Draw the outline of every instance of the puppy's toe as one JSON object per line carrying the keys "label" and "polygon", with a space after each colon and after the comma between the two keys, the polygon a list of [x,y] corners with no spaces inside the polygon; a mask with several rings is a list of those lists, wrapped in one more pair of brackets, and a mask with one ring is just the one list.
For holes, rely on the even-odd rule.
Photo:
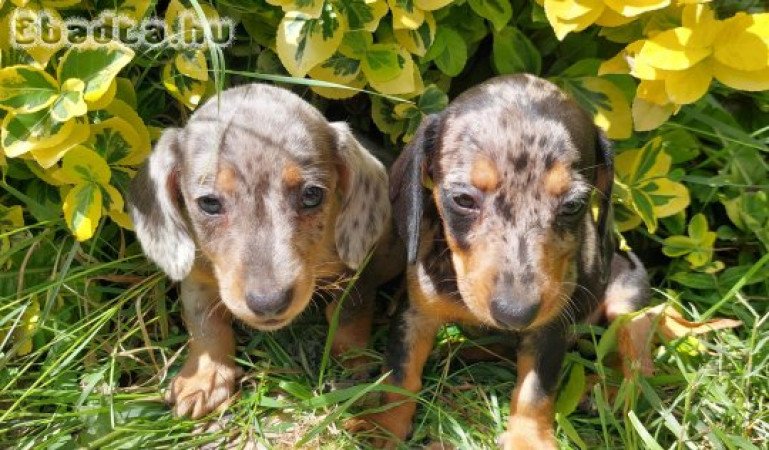
{"label": "puppy's toe", "polygon": [[355,434],[363,433],[371,431],[375,429],[375,424],[368,420],[364,417],[354,417],[356,418],[349,419],[344,422],[344,429],[349,432]]}
{"label": "puppy's toe", "polygon": [[192,371],[185,366],[182,371],[173,381],[165,397],[167,403],[172,406],[174,414],[181,417],[186,416],[197,419],[206,415],[226,402],[233,394],[237,380],[243,372],[235,366],[221,365],[214,365]]}

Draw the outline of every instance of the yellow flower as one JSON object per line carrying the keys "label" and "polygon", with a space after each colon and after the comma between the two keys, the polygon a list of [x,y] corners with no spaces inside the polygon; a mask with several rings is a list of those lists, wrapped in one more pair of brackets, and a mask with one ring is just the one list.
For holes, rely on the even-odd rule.
{"label": "yellow flower", "polygon": [[593,24],[608,27],[620,26],[630,22],[640,15],[647,12],[661,9],[670,5],[671,0],[545,0],[540,2],[544,7],[547,18],[554,30],[557,38],[562,41],[568,33],[581,31]]}
{"label": "yellow flower", "polygon": [[727,86],[740,90],[756,91],[769,89],[769,13],[757,14],[748,14],[741,12],[726,20],[716,20],[713,10],[703,4],[688,4],[683,7],[682,26],[660,32],[647,39],[631,43],[619,54],[603,63],[598,74],[617,73],[628,73],[640,80],[633,106],[635,128],[640,131],[654,129],[665,121],[683,105],[695,102],[707,93],[713,78]]}
{"label": "yellow flower", "polygon": [[451,3],[454,0],[387,0],[389,6],[393,16],[393,30],[415,30],[419,28],[425,20],[426,12],[430,11],[434,11],[444,7]]}

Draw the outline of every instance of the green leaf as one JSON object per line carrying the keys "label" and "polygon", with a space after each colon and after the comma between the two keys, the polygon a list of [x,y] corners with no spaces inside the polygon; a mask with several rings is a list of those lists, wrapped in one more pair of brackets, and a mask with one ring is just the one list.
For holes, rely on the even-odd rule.
{"label": "green leaf", "polygon": [[565,417],[560,414],[556,414],[556,421],[566,435],[572,442],[578,446],[580,450],[586,450],[589,448],[585,442],[582,439],[579,434],[569,420]]}
{"label": "green leaf", "polygon": [[480,16],[490,21],[497,32],[501,30],[505,27],[512,17],[513,13],[512,7],[509,0],[469,0],[468,3],[472,9],[474,11]]}
{"label": "green leaf", "polygon": [[[460,5],[456,1],[453,6],[436,12],[436,18],[440,23],[439,29],[448,27],[458,32],[469,46],[482,40],[489,34],[489,30],[485,20],[471,9],[468,4]],[[445,10],[446,16],[437,14]]]}
{"label": "green leaf", "polygon": [[665,239],[664,242],[663,253],[668,256],[675,257],[686,255],[686,258],[693,267],[697,268],[706,265],[711,261],[713,254],[713,247],[716,237],[716,233],[709,231],[707,220],[704,215],[700,213],[692,217],[688,226],[688,236],[672,236]]}
{"label": "green leaf", "polygon": [[24,192],[18,190],[7,184],[0,183],[5,190],[19,200],[24,203],[25,211],[31,214],[34,219],[41,222],[52,220],[57,220],[60,216],[60,196],[58,191],[46,183],[38,180],[38,181],[27,183]]}
{"label": "green leaf", "polygon": [[77,240],[82,241],[86,240],[92,237],[101,217],[102,205],[102,194],[101,189],[97,183],[91,182],[85,182],[75,186],[70,190],[65,199],[63,205],[65,220],[68,226],[75,236]]}
{"label": "green leaf", "polygon": [[263,47],[270,48],[275,48],[277,29],[283,14],[280,9],[272,10],[265,10],[258,13],[244,14],[241,18],[241,23],[250,37],[258,44]]}
{"label": "green leaf", "polygon": [[373,44],[373,35],[363,30],[354,30],[346,32],[340,45],[339,52],[348,57],[361,59],[365,57],[365,54],[369,46]]}
{"label": "green leaf", "polygon": [[459,75],[467,62],[468,54],[467,45],[461,35],[456,31],[447,27],[439,27],[436,33],[435,45],[441,42],[440,46],[444,50],[435,57],[435,62],[438,68],[446,75],[452,77]]}
{"label": "green leaf", "polygon": [[595,58],[589,58],[585,59],[581,59],[562,71],[559,76],[565,78],[574,78],[593,77],[597,76],[599,66],[602,62],[602,60]]}
{"label": "green leaf", "polygon": [[107,163],[102,156],[93,150],[82,145],[78,145],[69,151],[62,159],[62,167],[53,174],[54,178],[63,183],[78,185],[87,182],[109,185],[111,176],[111,170]]}
{"label": "green leaf", "polygon": [[207,81],[209,78],[207,61],[204,52],[201,50],[185,50],[178,53],[175,59],[175,65],[179,72],[188,77],[201,81]]}
{"label": "green leaf", "polygon": [[64,54],[58,67],[58,78],[61,84],[72,78],[81,79],[85,85],[83,92],[86,101],[93,102],[102,97],[108,90],[113,80],[122,68],[129,63],[135,54],[131,49],[114,41],[107,44],[94,44],[73,46]]}
{"label": "green leaf", "polygon": [[657,220],[654,211],[654,203],[648,194],[639,189],[631,191],[631,195],[636,211],[643,221],[652,234],[656,229]]}
{"label": "green leaf", "polygon": [[433,44],[435,38],[436,28],[436,24],[435,20],[430,12],[425,12],[425,21],[416,29],[400,29],[394,30],[394,36],[399,44],[409,52],[418,56],[425,56],[430,48]]}
{"label": "green leaf", "polygon": [[279,57],[284,66],[291,75],[298,77],[304,77],[309,70],[332,56],[340,45],[344,36],[344,27],[333,10],[324,8],[320,18],[314,18],[299,12],[291,11],[286,14],[280,24],[276,40],[276,50]]}
{"label": "green leaf", "polygon": [[400,73],[403,67],[398,52],[397,46],[393,44],[372,44],[366,49],[365,54],[361,61],[361,67],[369,80],[376,82],[383,82],[391,80],[397,77]]}
{"label": "green leaf", "polygon": [[520,31],[514,27],[506,27],[499,32],[494,34],[493,43],[493,63],[497,73],[501,74],[526,73],[539,74],[541,70],[541,56],[530,40]]}
{"label": "green leaf", "polygon": [[[657,219],[671,216],[684,210],[690,204],[690,196],[687,188],[683,184],[673,181],[667,177],[671,166],[671,157],[662,150],[660,138],[655,138],[642,148],[622,151],[615,159],[615,172],[619,180],[617,184],[617,193],[624,205],[631,209],[643,220],[650,232],[655,232],[657,225]],[[626,224],[620,227],[620,231],[627,231],[632,223],[626,220]]]}
{"label": "green leaf", "polygon": [[380,131],[390,136],[391,141],[395,142],[399,136],[403,133],[406,125],[405,121],[400,121],[395,117],[392,104],[379,96],[371,96],[371,116],[374,123]]}
{"label": "green leaf", "polygon": [[448,96],[435,85],[429,85],[424,91],[417,102],[417,106],[422,113],[429,114],[440,112],[448,106]]}
{"label": "green leaf", "polygon": [[[94,149],[108,164],[131,165],[135,165],[142,161],[147,155],[140,146],[140,139],[135,129],[125,120],[119,117],[114,117],[91,126],[91,135],[89,139],[89,143]],[[137,156],[137,152],[143,153]]]}
{"label": "green leaf", "polygon": [[348,26],[350,30],[355,30],[362,29],[368,23],[374,20],[374,14],[371,6],[370,6],[363,0],[343,0],[338,3],[340,12],[344,14],[347,20]]}
{"label": "green leaf", "polygon": [[84,84],[81,80],[72,78],[66,81],[62,87],[62,93],[56,99],[51,108],[51,114],[54,120],[60,122],[64,122],[72,118],[82,116],[87,113],[87,105],[84,100],[84,93],[83,95]]}
{"label": "green leaf", "polygon": [[634,411],[631,410],[628,412],[628,416],[633,426],[637,432],[644,444],[644,448],[651,450],[664,450],[656,441],[652,435],[648,431],[641,422],[636,415]]}
{"label": "green leaf", "polygon": [[681,128],[676,128],[660,135],[662,142],[662,147],[666,153],[670,155],[674,164],[679,164],[696,158],[700,152],[700,144],[693,134],[686,130]]}
{"label": "green leaf", "polygon": [[760,184],[768,178],[769,168],[769,164],[766,160],[766,156],[762,154],[755,148],[743,146],[738,143],[729,147],[731,154],[726,163],[726,173],[729,174],[732,181],[737,184]]}
{"label": "green leaf", "polygon": [[9,109],[21,114],[31,113],[45,108],[54,102],[59,92],[58,83],[46,72],[31,66],[17,65],[0,69],[0,108]]}
{"label": "green leaf", "polygon": [[711,274],[691,272],[678,272],[669,277],[670,279],[684,286],[695,289],[712,290],[716,288],[715,278]]}
{"label": "green leaf", "polygon": [[619,330],[624,327],[626,323],[631,319],[627,316],[621,316],[613,321],[602,335],[596,348],[596,362],[603,362],[608,355],[617,350],[618,346],[618,342]]}
{"label": "green leaf", "polygon": [[335,54],[320,66],[331,71],[332,71],[334,75],[343,78],[357,75],[360,70],[361,63],[358,59],[349,58],[340,53]]}
{"label": "green leaf", "polygon": [[[745,276],[747,272],[751,269],[752,265],[740,265],[742,266],[728,267],[719,277],[719,284],[723,287],[730,288],[736,284],[739,280]],[[759,283],[769,278],[769,271],[753,273],[755,274],[745,281],[744,285],[749,285]]]}
{"label": "green leaf", "polygon": [[556,403],[556,412],[566,417],[575,411],[580,401],[585,390],[585,373],[583,365],[575,363],[572,367],[565,385],[564,385],[559,394]]}
{"label": "green leaf", "polygon": [[193,109],[199,105],[203,98],[206,92],[206,83],[192,78],[186,77],[177,71],[175,64],[169,62],[163,67],[162,74],[162,82],[168,93],[181,102],[189,109]]}
{"label": "green leaf", "polygon": [[688,228],[688,234],[696,241],[702,241],[707,236],[705,236],[708,231],[708,225],[706,217],[700,213],[692,217],[689,223]]}
{"label": "green leaf", "polygon": [[446,50],[447,40],[444,38],[440,38],[440,34],[442,33],[439,28],[436,33],[431,46],[427,50],[423,56],[423,61],[430,61],[434,60],[437,56],[441,54]]}
{"label": "green leaf", "polygon": [[687,254],[696,248],[696,244],[689,236],[671,236],[664,240],[663,254],[670,257],[679,257]]}
{"label": "green leaf", "polygon": [[19,156],[31,150],[38,148],[55,146],[64,141],[74,128],[74,120],[63,122],[56,122],[46,109],[27,114],[18,114],[12,111],[6,115],[2,124],[1,142],[7,156],[12,157]]}

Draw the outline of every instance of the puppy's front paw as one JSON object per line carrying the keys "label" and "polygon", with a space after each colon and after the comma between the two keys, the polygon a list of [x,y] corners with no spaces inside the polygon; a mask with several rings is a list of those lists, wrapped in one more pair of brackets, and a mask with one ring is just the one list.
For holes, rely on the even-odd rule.
{"label": "puppy's front paw", "polygon": [[173,380],[165,396],[165,400],[171,406],[175,416],[188,416],[194,419],[202,417],[214,410],[230,398],[235,390],[235,385],[238,379],[242,374],[242,370],[234,364],[228,364],[209,362],[202,365],[199,359],[191,358],[185,364],[181,371]]}
{"label": "puppy's front paw", "polygon": [[366,439],[371,446],[375,448],[392,449],[407,439],[411,430],[411,418],[405,418],[398,415],[396,410],[395,414],[386,411],[381,413],[371,414],[351,419],[345,423],[345,429],[349,432]]}
{"label": "puppy's front paw", "polygon": [[500,448],[504,450],[558,450],[558,446],[555,438],[551,435],[539,433],[527,433],[520,430],[508,430],[499,437],[497,441]]}

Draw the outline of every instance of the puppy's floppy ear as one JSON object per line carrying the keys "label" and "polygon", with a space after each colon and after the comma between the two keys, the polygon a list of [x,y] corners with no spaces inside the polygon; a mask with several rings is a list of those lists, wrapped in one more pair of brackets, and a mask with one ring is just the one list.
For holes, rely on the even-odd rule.
{"label": "puppy's floppy ear", "polygon": [[331,124],[336,133],[337,156],[343,193],[340,211],[336,221],[335,234],[336,247],[342,261],[350,268],[357,269],[364,260],[367,254],[377,243],[391,218],[391,209],[387,194],[388,187],[387,172],[383,165],[365,148],[357,140],[346,123],[337,122]]}
{"label": "puppy's floppy ear", "polygon": [[597,130],[595,186],[601,194],[597,230],[600,252],[601,276],[602,281],[607,281],[611,268],[611,263],[614,252],[612,199],[612,190],[614,179],[613,161],[614,157],[613,146],[611,142],[601,130]]}
{"label": "puppy's floppy ear", "polygon": [[178,281],[187,276],[193,265],[195,254],[195,246],[189,230],[189,226],[181,211],[182,201],[178,183],[179,157],[178,139],[179,129],[166,129],[157,143],[153,152],[132,182],[129,195],[130,209],[136,234],[147,257],[156,263],[171,279]]}
{"label": "puppy's floppy ear", "polygon": [[416,262],[419,245],[420,230],[425,198],[428,193],[423,184],[427,170],[426,166],[434,150],[438,133],[439,115],[434,114],[424,117],[413,138],[401,153],[391,169],[390,182],[390,197],[397,220],[397,231],[407,246],[407,255],[408,265]]}

